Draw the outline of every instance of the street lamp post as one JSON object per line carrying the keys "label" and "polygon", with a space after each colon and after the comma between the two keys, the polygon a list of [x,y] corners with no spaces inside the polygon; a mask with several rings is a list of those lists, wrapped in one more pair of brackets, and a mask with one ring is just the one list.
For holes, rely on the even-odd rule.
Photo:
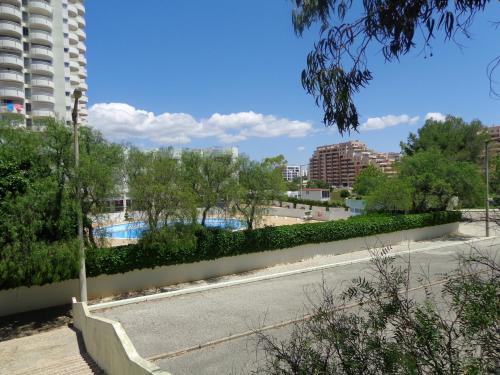
{"label": "street lamp post", "polygon": [[85,256],[83,236],[83,218],[80,187],[79,164],[79,149],[78,126],[78,102],[82,95],[82,91],[75,89],[73,94],[74,100],[74,105],[72,113],[73,126],[74,144],[75,170],[75,184],[77,203],[77,218],[78,232],[79,254],[80,265],[79,276],[80,302],[87,302],[87,286],[86,277]]}
{"label": "street lamp post", "polygon": [[486,141],[485,142],[485,168],[486,186],[486,190],[485,211],[485,223],[486,237],[489,237],[489,146],[489,140],[488,140]]}

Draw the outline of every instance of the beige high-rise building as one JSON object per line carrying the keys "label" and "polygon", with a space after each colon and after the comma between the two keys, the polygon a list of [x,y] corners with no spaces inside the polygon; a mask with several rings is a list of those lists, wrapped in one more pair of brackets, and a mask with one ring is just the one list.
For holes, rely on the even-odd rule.
{"label": "beige high-rise building", "polygon": [[357,141],[350,141],[343,143],[321,146],[316,149],[310,160],[309,169],[309,178],[316,180],[321,180],[326,182],[333,186],[340,187],[352,187],[358,174],[363,169],[370,165],[374,165],[381,169],[384,173],[390,174],[394,174],[393,164],[400,159],[400,153],[381,153],[370,150],[364,143]]}
{"label": "beige high-rise building", "polygon": [[0,116],[15,123],[24,124],[28,127],[36,127],[38,120],[48,117],[53,117],[65,121],[70,121],[73,102],[72,94],[75,89],[81,89],[84,94],[80,101],[79,113],[81,122],[85,124],[87,116],[86,52],[85,11],[83,0],[0,0]]}

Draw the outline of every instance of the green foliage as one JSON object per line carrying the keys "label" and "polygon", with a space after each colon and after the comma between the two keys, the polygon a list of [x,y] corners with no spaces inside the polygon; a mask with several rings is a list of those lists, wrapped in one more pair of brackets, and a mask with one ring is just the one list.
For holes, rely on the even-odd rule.
{"label": "green foliage", "polygon": [[330,185],[326,182],[322,180],[314,180],[310,179],[312,180],[308,180],[306,188],[317,188],[329,190],[330,189]]}
{"label": "green foliage", "polygon": [[348,190],[342,189],[340,192],[340,197],[343,198],[347,198],[351,196],[351,194]]}
{"label": "green foliage", "polygon": [[222,206],[227,210],[235,194],[237,182],[237,177],[238,162],[233,159],[232,155],[222,154],[212,154],[204,155],[195,151],[185,151],[182,155],[182,164],[181,168],[184,181],[186,187],[190,188],[196,201],[196,206],[202,208],[202,217],[201,224],[204,225],[209,210],[217,206]]}
{"label": "green foliage", "polygon": [[432,275],[425,275],[424,280],[415,285],[411,264],[401,265],[402,258],[386,257],[387,248],[373,258],[369,277],[358,277],[353,279],[343,293],[323,283],[319,303],[316,295],[308,318],[295,324],[288,338],[282,340],[259,333],[260,349],[264,350],[265,363],[253,374],[280,375],[287,374],[292,375],[315,374],[329,375],[344,374],[493,374],[498,372],[498,353],[500,346],[498,335],[500,279],[500,266],[494,257],[472,252],[468,255],[458,255],[458,268],[446,276],[442,292],[438,293],[428,284]]}
{"label": "green foliage", "polygon": [[401,147],[404,154],[411,156],[418,152],[425,151],[439,151],[445,157],[452,160],[465,162],[478,163],[481,161],[485,142],[489,136],[485,128],[480,121],[476,120],[469,123],[464,122],[461,118],[448,116],[444,122],[434,120],[430,119],[425,122],[424,126],[419,129],[416,135],[411,132],[406,143],[401,142]]}
{"label": "green foliage", "polygon": [[379,185],[383,184],[388,177],[379,169],[372,165],[370,165],[361,171],[357,177],[355,183],[353,187],[353,191],[358,194],[363,196],[367,195],[375,190]]}
{"label": "green foliage", "polygon": [[391,212],[407,212],[412,210],[412,196],[414,193],[414,188],[407,180],[400,178],[384,178],[367,197],[367,202],[366,207],[368,211]]}
{"label": "green foliage", "polygon": [[[307,57],[307,67],[302,71],[301,79],[304,89],[315,98],[316,104],[324,110],[323,123],[328,126],[335,125],[341,134],[356,130],[359,126],[359,117],[354,97],[359,90],[367,86],[373,78],[372,73],[368,68],[374,50],[381,51],[386,61],[396,61],[416,48],[422,48],[417,41],[420,37],[425,43],[425,51],[432,50],[431,45],[437,35],[442,33],[445,41],[456,40],[458,34],[462,33],[467,37],[475,15],[484,10],[491,0],[470,1],[466,0],[450,1],[446,0],[412,1],[390,0],[381,1],[367,0],[360,2],[340,0],[294,0],[295,6],[292,16],[295,32],[299,35],[311,28],[319,33],[319,39]],[[495,68],[499,66],[499,59],[495,59],[488,67],[490,78]]]}
{"label": "green foliage", "polygon": [[496,196],[500,201],[500,155],[499,153],[491,162],[490,173],[490,191],[491,195]]}
{"label": "green foliage", "polygon": [[235,198],[234,206],[237,212],[243,217],[247,224],[247,228],[252,229],[265,213],[266,207],[270,205],[273,200],[282,196],[285,189],[285,184],[282,177],[282,156],[266,159],[262,162],[252,161],[247,158],[240,158],[238,174],[238,189]]}
{"label": "green foliage", "polygon": [[464,207],[473,207],[480,203],[483,195],[484,187],[484,183],[477,166],[471,163],[454,161],[446,158],[439,152],[435,150],[429,151],[421,151],[416,153],[412,156],[407,156],[403,157],[399,165],[399,178],[406,180],[409,185],[413,188],[412,201],[412,210],[422,212],[430,210],[445,210],[452,196],[457,196]]}
{"label": "green foliage", "polygon": [[22,114],[16,113],[15,113],[4,112],[0,113],[0,122],[5,122],[5,123],[10,125],[11,126],[15,126],[24,124],[25,118],[26,117]]}
{"label": "green foliage", "polygon": [[[216,259],[221,257],[293,247],[305,244],[327,242],[436,225],[459,221],[462,213],[451,211],[408,215],[366,215],[354,217],[349,219],[320,223],[301,224],[276,227],[267,227],[259,229],[233,232],[216,229],[208,229],[200,226],[188,227],[178,234],[167,230],[159,235],[148,236],[138,244],[104,249],[92,248],[87,251],[87,276],[97,276],[101,274],[109,274],[122,273],[136,269]],[[195,241],[192,240],[192,233],[195,237]]]}
{"label": "green foliage", "polygon": [[128,160],[128,184],[135,208],[143,211],[146,222],[150,231],[157,231],[160,227],[160,222],[167,222],[171,220],[194,222],[196,215],[196,208],[193,191],[184,188],[184,180],[180,165],[172,155],[172,150],[166,149],[155,151],[144,152],[137,149],[130,149]]}
{"label": "green foliage", "polygon": [[77,277],[79,268],[78,249],[77,241],[66,241],[64,242],[54,242],[49,244],[42,242],[31,242],[27,243],[15,242],[3,245],[0,254],[0,290],[24,286],[42,285],[70,279]]}

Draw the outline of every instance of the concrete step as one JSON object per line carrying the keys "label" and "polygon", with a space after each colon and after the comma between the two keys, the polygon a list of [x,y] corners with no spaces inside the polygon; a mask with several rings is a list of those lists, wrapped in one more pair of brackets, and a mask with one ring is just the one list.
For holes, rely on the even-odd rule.
{"label": "concrete step", "polygon": [[68,357],[41,367],[30,368],[14,374],[12,375],[103,375],[105,374],[97,365],[88,354],[85,353],[77,356]]}

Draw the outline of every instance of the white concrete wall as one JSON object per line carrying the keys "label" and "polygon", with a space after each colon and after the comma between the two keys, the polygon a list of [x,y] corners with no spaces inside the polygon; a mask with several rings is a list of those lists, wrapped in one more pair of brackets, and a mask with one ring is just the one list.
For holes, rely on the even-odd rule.
{"label": "white concrete wall", "polygon": [[[211,261],[183,264],[131,271],[123,274],[105,275],[87,279],[89,299],[111,296],[125,292],[211,278],[268,267],[278,264],[296,262],[319,255],[334,255],[388,245],[392,245],[405,241],[413,241],[434,238],[457,231],[458,223],[448,224],[351,239],[324,243],[302,245],[291,248],[254,253],[222,258]],[[24,287],[0,291],[0,316],[65,304],[69,304],[72,297],[78,295],[78,280],[68,280],[63,282],[50,284],[42,286]]]}
{"label": "white concrete wall", "polygon": [[107,319],[94,316],[90,313],[86,304],[74,301],[72,308],[74,325],[82,334],[87,352],[106,373],[110,375],[145,375],[149,374],[164,375],[171,375],[167,372],[162,370],[154,364],[140,357],[128,336],[119,322],[115,322]]}

